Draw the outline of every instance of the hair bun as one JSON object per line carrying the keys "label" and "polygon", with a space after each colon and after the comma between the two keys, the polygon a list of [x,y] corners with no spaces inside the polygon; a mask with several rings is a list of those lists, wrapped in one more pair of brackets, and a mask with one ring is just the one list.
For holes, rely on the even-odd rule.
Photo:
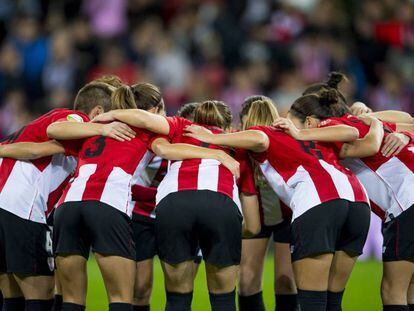
{"label": "hair bun", "polygon": [[325,83],[330,87],[336,89],[338,89],[338,85],[344,80],[346,80],[346,76],[343,74],[339,72],[331,72],[328,76],[328,81]]}
{"label": "hair bun", "polygon": [[330,105],[338,103],[339,98],[338,96],[338,92],[335,90],[323,90],[325,91],[321,91],[319,95],[320,99],[320,104],[326,106],[330,106]]}

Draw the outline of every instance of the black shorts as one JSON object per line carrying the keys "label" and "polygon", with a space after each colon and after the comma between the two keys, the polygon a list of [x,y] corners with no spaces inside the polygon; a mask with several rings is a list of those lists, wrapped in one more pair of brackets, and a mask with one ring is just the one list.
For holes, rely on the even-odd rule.
{"label": "black shorts", "polygon": [[46,276],[53,275],[54,267],[54,263],[52,249],[52,242],[51,231],[48,225],[23,219],[7,211],[0,208],[0,273],[9,273],[33,275],[44,275]]}
{"label": "black shorts", "polygon": [[333,253],[336,251],[343,251],[353,257],[361,255],[365,243],[369,228],[370,222],[370,209],[368,204],[357,202],[350,202],[346,200],[335,200],[326,202],[312,208],[294,220],[292,224],[292,244],[291,248],[293,261],[326,253]]}
{"label": "black shorts", "polygon": [[135,246],[136,255],[135,259],[137,262],[154,258],[157,253],[157,249],[155,231],[155,226],[154,219],[147,217],[135,214],[133,214],[132,221],[132,227]]}
{"label": "black shorts", "polygon": [[196,191],[183,191],[171,193],[160,202],[156,209],[156,231],[158,247],[158,254],[161,260],[171,264],[177,264],[189,260],[196,259],[198,247],[201,249],[204,261],[214,265],[223,266],[237,265],[240,263],[241,251],[242,216],[236,204],[227,195],[207,190],[198,190]]}
{"label": "black shorts", "polygon": [[254,237],[246,238],[244,239],[269,239],[273,234],[273,241],[276,243],[285,243],[289,244],[291,241],[291,220],[289,219],[285,219],[287,220],[283,220],[281,223],[274,225],[269,226],[263,225],[261,227],[261,231],[256,235]]}
{"label": "black shorts", "polygon": [[403,260],[414,261],[414,205],[396,217],[387,222],[382,224],[383,244],[383,261],[398,261]]}
{"label": "black shorts", "polygon": [[131,221],[127,215],[104,203],[97,201],[82,201],[78,202],[66,202],[56,209],[54,220],[54,235],[53,239],[55,255],[76,254],[88,258],[92,246],[92,251],[104,255],[113,255],[135,260],[135,247],[132,234]]}

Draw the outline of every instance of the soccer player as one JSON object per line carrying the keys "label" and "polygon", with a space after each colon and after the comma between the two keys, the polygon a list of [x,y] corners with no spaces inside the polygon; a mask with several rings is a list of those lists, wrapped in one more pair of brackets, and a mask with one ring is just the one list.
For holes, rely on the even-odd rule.
{"label": "soccer player", "polygon": [[[50,141],[46,134],[46,130],[49,124],[58,121],[84,122],[102,112],[107,108],[104,102],[97,102],[93,99],[98,97],[101,92],[107,92],[106,86],[99,85],[93,91],[93,98],[86,102],[75,105],[74,110],[64,109],[55,109],[39,118],[4,140],[2,144],[2,156],[18,151],[22,154],[22,150],[17,150],[19,144],[26,144],[26,151],[28,142],[37,142],[40,150],[28,152],[31,159],[38,158],[32,161],[20,161],[9,158],[1,158],[0,179],[0,225],[2,234],[0,238],[1,251],[0,266],[0,286],[4,295],[4,309],[49,310],[52,303],[54,282],[53,277],[53,261],[50,231],[46,223],[46,219],[52,205],[52,194],[57,191],[74,169],[77,161],[72,157],[66,157],[62,154],[51,157],[43,157],[43,151],[52,149],[56,153],[61,153],[65,150],[60,144]],[[114,125],[106,125],[107,130]],[[29,158],[26,154],[23,158]]]}
{"label": "soccer player", "polygon": [[[292,232],[292,257],[298,291],[298,297],[301,309],[305,311],[327,310],[327,292],[329,279],[339,277],[336,270],[330,268],[336,266],[333,260],[335,251],[341,251],[354,261],[354,257],[361,254],[369,227],[370,211],[366,194],[364,189],[358,180],[337,163],[328,159],[336,156],[330,147],[315,143],[305,144],[298,142],[280,130],[268,124],[262,124],[237,133],[215,135],[200,127],[192,126],[187,129],[192,137],[208,143],[248,149],[253,158],[260,163],[260,167],[269,184],[283,201],[288,202],[293,213]],[[268,107],[259,101],[252,104],[251,113],[270,114],[262,109]],[[343,141],[351,141],[357,138],[356,132],[349,132]],[[339,272],[350,274],[353,265],[349,265]]]}
{"label": "soccer player", "polygon": [[[137,136],[122,143],[100,136],[94,136],[84,141],[78,155],[78,166],[74,177],[65,190],[55,214],[55,231],[54,240],[57,266],[63,292],[63,310],[84,310],[86,295],[86,263],[91,245],[101,270],[108,294],[110,310],[131,310],[135,275],[135,250],[129,220],[133,207],[130,203],[130,185],[133,179],[140,174],[152,156],[148,147],[164,158],[176,159],[189,158],[216,158],[234,171],[238,169],[237,162],[220,150],[214,150],[183,144],[170,144],[163,139],[153,139],[154,135],[147,131],[134,128]],[[99,133],[93,133],[96,124],[77,124],[62,122],[48,126],[48,133],[52,138],[64,140],[85,138]],[[127,85],[115,90],[112,96],[113,109],[136,108],[133,92]],[[112,269],[115,265],[120,269]]]}
{"label": "soccer player", "polygon": [[[258,190],[262,219],[262,228],[261,232],[253,237],[243,239],[242,244],[242,258],[240,266],[239,281],[239,307],[241,311],[253,310],[265,310],[262,293],[262,277],[269,239],[272,235],[275,249],[274,256],[275,273],[274,278],[274,286],[276,302],[276,310],[289,311],[297,310],[298,306],[297,301],[297,294],[291,261],[290,246],[290,228],[291,212],[289,208],[281,202],[275,193],[262,175],[256,171],[255,182]],[[261,95],[257,95],[246,98],[243,104],[240,114],[241,126],[242,130],[247,129],[252,124],[272,124],[278,117],[278,113],[271,99]],[[261,101],[268,107],[262,110],[266,113],[255,114],[249,113],[252,103],[256,101]]]}
{"label": "soccer player", "polygon": [[[167,172],[168,160],[155,156],[132,187],[132,193],[135,205],[133,210],[132,225],[136,250],[136,255],[137,267],[134,291],[134,311],[145,310],[149,310],[150,301],[153,284],[153,259],[157,252],[154,221],[155,215],[156,196],[157,188]],[[154,107],[147,111],[158,113],[164,116],[165,110],[160,90],[154,85],[147,83],[133,85],[131,88],[134,94],[136,104],[138,108],[146,110],[147,107]],[[194,117],[194,111],[198,103],[189,103],[182,106],[177,113],[177,115],[192,121]],[[201,258],[201,256],[195,259],[193,270],[195,278]]]}
{"label": "soccer player", "polygon": [[[159,254],[165,274],[167,297],[166,310],[190,310],[193,289],[192,264],[197,247],[201,248],[206,265],[207,279],[212,310],[235,310],[234,291],[241,249],[242,221],[238,191],[233,174],[215,160],[198,160],[178,161],[172,163],[168,172],[158,188],[156,214],[156,226]],[[141,127],[167,136],[171,142],[186,142],[196,145],[204,145],[210,148],[229,152],[229,150],[215,145],[206,145],[183,135],[185,127],[193,123],[179,117],[165,118],[146,113],[140,109],[135,111],[113,111],[99,118],[100,121],[119,120],[133,126]],[[214,131],[220,132],[231,125],[231,113],[225,104],[215,101],[207,101],[196,107],[194,122],[206,125]],[[250,225],[251,219],[246,218],[244,224],[247,229]]]}
{"label": "soccer player", "polygon": [[[414,184],[413,166],[414,160],[414,146],[412,142],[413,136],[413,124],[394,124],[384,122],[385,135],[381,151],[370,157],[366,157],[359,160],[347,160],[346,165],[356,173],[358,177],[365,186],[373,203],[374,211],[384,220],[383,227],[384,242],[383,253],[384,270],[381,291],[384,310],[407,310],[407,305],[412,304],[414,300],[410,286],[414,271],[414,265],[411,261],[414,255],[411,238],[411,228],[414,199],[414,195],[412,191]],[[320,96],[321,92],[334,91],[338,97],[338,103],[322,107],[315,102],[314,106],[307,103],[301,113],[303,119],[307,119],[310,127],[327,127],[345,124],[358,129],[361,138],[367,134],[367,127],[347,113],[345,100],[343,96],[338,90],[338,85],[341,79],[331,76],[328,83],[311,87],[304,92],[309,97]],[[384,145],[389,141],[388,136],[392,135],[399,131],[408,138],[408,142],[396,144],[384,149]],[[298,110],[298,107],[294,107],[291,111]],[[386,115],[381,112],[382,117]],[[397,114],[393,113],[393,118]],[[342,146],[337,147],[342,150]]]}

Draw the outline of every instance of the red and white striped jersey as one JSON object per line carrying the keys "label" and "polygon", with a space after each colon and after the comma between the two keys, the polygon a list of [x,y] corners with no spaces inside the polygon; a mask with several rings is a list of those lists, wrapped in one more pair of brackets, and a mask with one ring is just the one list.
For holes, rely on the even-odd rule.
{"label": "red and white striped jersey", "polygon": [[140,175],[133,179],[132,186],[132,203],[134,206],[133,213],[136,214],[147,217],[155,218],[155,205],[157,188],[160,183],[163,179],[167,172],[168,164],[168,160],[163,159],[157,156],[155,156],[150,163],[142,172]]}
{"label": "red and white striped jersey", "polygon": [[292,212],[287,205],[282,202],[266,180],[263,176],[259,176],[257,183],[257,188],[259,203],[259,207],[262,225],[271,226],[276,225],[280,223],[286,219],[291,219],[292,215]]}
{"label": "red and white striped jersey", "polygon": [[369,202],[364,188],[360,183],[356,177],[336,162],[336,156],[332,149],[314,142],[301,142],[297,141],[282,131],[273,127],[267,126],[257,126],[250,129],[264,132],[268,136],[270,144],[267,151],[260,153],[251,153],[253,157],[259,162],[263,174],[273,189],[282,201],[289,205],[293,212],[292,220],[298,217],[310,209],[322,203],[337,199],[343,199],[354,202]]}
{"label": "red and white striped jersey", "polygon": [[[71,156],[66,156],[62,154],[29,161],[20,161],[8,158],[0,159],[0,208],[8,211],[22,218],[41,223],[45,223],[48,214],[51,210],[56,202],[56,194],[60,191],[68,176],[73,173],[76,166],[76,159]],[[89,121],[89,118],[84,114],[77,111],[65,109],[55,109],[40,117],[7,138],[1,143],[4,144],[23,142],[45,142],[49,140],[46,131],[48,126],[53,123],[61,120],[82,121]]]}
{"label": "red and white striped jersey", "polygon": [[[376,210],[377,214],[387,220],[391,217],[395,217],[414,204],[414,145],[411,141],[398,155],[390,158],[384,157],[380,151],[375,155],[361,159],[346,159],[343,163],[356,174],[367,190],[370,198],[382,211]],[[360,138],[363,138],[369,131],[369,127],[355,116],[347,115],[339,118],[332,118],[325,120],[320,123],[320,127],[333,126],[333,125],[344,124],[358,129]],[[385,134],[384,139],[388,135],[396,130],[396,125],[391,123],[383,122]],[[337,142],[336,147],[339,151],[343,144]]]}
{"label": "red and white striped jersey", "polygon": [[[179,191],[190,190],[208,190],[224,194],[231,198],[240,209],[240,203],[237,184],[235,178],[230,171],[217,160],[209,159],[190,159],[181,161],[172,161],[170,166],[168,172],[160,184],[158,188],[156,199],[157,204],[165,197],[169,194]],[[179,117],[167,117],[170,128],[168,136],[169,141],[173,143],[185,143],[215,149],[220,149],[225,151],[231,153],[230,149],[203,143],[195,139],[189,137],[183,136],[185,128],[193,123],[186,119]],[[207,127],[215,133],[220,133],[223,131],[214,127]]]}
{"label": "red and white striped jersey", "polygon": [[133,207],[131,193],[131,185],[135,176],[139,176],[151,160],[153,155],[146,147],[152,142],[153,134],[147,131],[137,128],[133,128],[137,135],[130,141],[120,142],[108,137],[101,136],[97,136],[86,139],[83,143],[78,155],[78,163],[75,174],[65,189],[61,198],[58,203],[58,206],[65,202],[78,201],[99,201],[108,204],[131,217]]}

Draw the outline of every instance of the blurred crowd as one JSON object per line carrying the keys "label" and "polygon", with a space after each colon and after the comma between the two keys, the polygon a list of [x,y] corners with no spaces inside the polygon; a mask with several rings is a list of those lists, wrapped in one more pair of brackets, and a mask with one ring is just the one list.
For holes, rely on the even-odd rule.
{"label": "blurred crowd", "polygon": [[0,0],[0,136],[4,136],[18,128],[39,114],[56,107],[70,107],[78,88],[86,82],[105,73],[119,75],[127,84],[142,81],[153,82],[162,88],[169,113],[174,113],[182,103],[213,98],[225,100],[237,116],[243,97],[258,93],[270,96],[282,112],[287,110],[294,99],[300,95],[305,85],[325,79],[329,71],[336,70],[347,74],[349,81],[344,87],[351,100],[362,100],[376,109],[399,109],[414,113],[414,1],[408,0],[143,0]]}

